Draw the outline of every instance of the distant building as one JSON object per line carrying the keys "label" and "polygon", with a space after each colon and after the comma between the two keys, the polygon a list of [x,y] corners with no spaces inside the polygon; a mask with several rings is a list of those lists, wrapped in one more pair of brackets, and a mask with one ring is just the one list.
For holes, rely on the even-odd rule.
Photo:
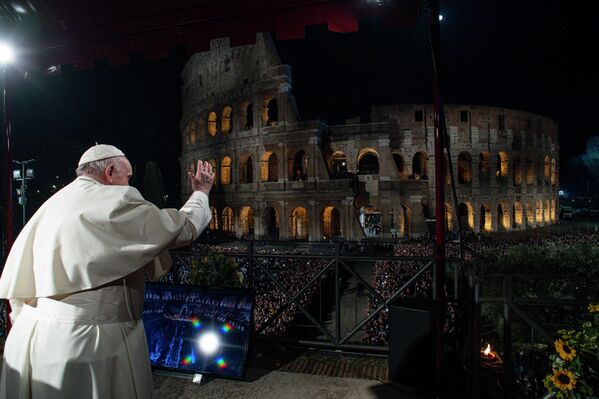
{"label": "distant building", "polygon": [[[259,34],[255,45],[230,48],[227,38],[211,41],[210,51],[194,54],[183,69],[183,114],[180,125],[183,135],[183,151],[180,161],[184,173],[197,159],[210,160],[217,173],[217,181],[211,195],[213,219],[210,227],[254,238],[311,240],[407,237],[428,234],[426,220],[434,218],[434,165],[432,105],[406,104],[373,107],[369,124],[350,119],[345,125],[329,126],[318,120],[301,121],[292,92],[291,67],[281,64],[270,36]],[[461,105],[446,105],[445,110],[450,139],[451,160],[455,176],[459,206],[454,210],[450,189],[446,190],[447,229],[456,230],[458,217],[466,230],[481,232],[518,230],[556,223],[558,194],[558,125],[550,119],[534,114],[504,108]],[[188,195],[191,189],[183,172],[183,196]]]}

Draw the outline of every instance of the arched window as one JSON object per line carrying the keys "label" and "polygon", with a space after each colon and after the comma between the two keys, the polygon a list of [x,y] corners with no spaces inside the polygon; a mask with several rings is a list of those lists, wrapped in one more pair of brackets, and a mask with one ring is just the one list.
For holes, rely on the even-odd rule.
{"label": "arched window", "polygon": [[527,156],[526,165],[526,185],[530,185],[534,184],[535,178],[535,164],[534,159],[532,155]]}
{"label": "arched window", "polygon": [[267,239],[278,240],[279,238],[279,217],[278,212],[274,208],[269,206],[265,209],[264,214],[264,231]]}
{"label": "arched window", "polygon": [[210,207],[212,217],[211,218],[209,226],[209,229],[213,231],[216,230],[218,230],[219,226],[218,219],[218,212],[216,208],[214,207]]}
{"label": "arched window", "polygon": [[520,186],[522,182],[522,166],[520,158],[516,157],[515,156],[513,163],[513,185],[516,186]]}
{"label": "arched window", "polygon": [[550,156],[545,156],[544,161],[544,179],[545,183],[549,184],[551,181],[551,161],[549,157]]}
{"label": "arched window", "polygon": [[527,226],[531,226],[534,225],[535,219],[535,212],[533,203],[529,202],[528,202],[526,206],[526,218]]}
{"label": "arched window", "polygon": [[458,207],[458,216],[460,219],[460,224],[462,229],[466,231],[472,231],[474,228],[474,213],[472,205],[469,203],[460,203]]}
{"label": "arched window", "polygon": [[492,223],[492,216],[491,209],[489,205],[483,204],[481,207],[480,228],[480,230],[486,232],[490,232],[493,230]]}
{"label": "arched window", "polygon": [[379,236],[381,229],[381,215],[380,211],[376,208],[371,206],[362,206],[359,211],[359,218],[360,224],[363,230],[366,237],[370,238]]}
{"label": "arched window", "polygon": [[428,165],[428,157],[426,152],[418,152],[413,156],[412,169],[412,177],[417,180],[421,179],[424,180],[428,179],[428,175],[427,171]]}
{"label": "arched window", "polygon": [[554,223],[555,223],[556,219],[556,214],[557,212],[556,207],[556,203],[555,199],[552,199],[551,202],[551,222]]}
{"label": "arched window", "polygon": [[545,201],[544,212],[544,221],[547,225],[548,224],[551,222],[551,209],[549,200],[547,200]]}
{"label": "arched window", "polygon": [[240,158],[240,182],[245,184],[249,183],[253,183],[253,161],[251,156],[247,155]]}
{"label": "arched window", "polygon": [[222,213],[222,230],[225,231],[232,232],[233,230],[233,220],[234,214],[232,208],[229,207],[225,207]]}
{"label": "arched window", "polygon": [[537,200],[536,203],[536,222],[538,223],[542,223],[543,221],[543,203],[541,200]]}
{"label": "arched window", "polygon": [[266,115],[265,121],[267,126],[272,126],[277,124],[279,120],[278,113],[278,109],[277,98],[273,98],[267,103],[266,108]]}
{"label": "arched window", "polygon": [[322,226],[323,238],[329,240],[333,238],[341,235],[340,213],[334,206],[329,206],[324,209],[322,217]]}
{"label": "arched window", "polygon": [[509,169],[509,158],[507,153],[503,151],[502,151],[498,153],[497,159],[497,163],[496,178],[501,181],[505,182],[508,175]]}
{"label": "arched window", "polygon": [[197,123],[195,119],[195,118],[189,123],[188,142],[190,144],[194,144],[197,140]]}
{"label": "arched window", "polygon": [[454,228],[453,213],[452,209],[453,209],[452,205],[446,202],[445,207],[445,227],[447,232],[451,232]]}
{"label": "arched window", "polygon": [[450,167],[449,162],[450,164],[449,158],[447,153],[444,153],[443,171],[444,173],[444,181],[446,185],[450,185],[451,183],[452,177],[450,171]]}
{"label": "arched window", "polygon": [[478,170],[479,174],[479,179],[482,183],[483,182],[489,181],[490,177],[490,156],[489,152],[485,151],[484,151],[480,153],[479,158],[479,166]]}
{"label": "arched window", "polygon": [[217,116],[216,112],[210,112],[208,116],[208,121],[207,126],[208,124],[208,132],[211,136],[215,136],[217,132]]}
{"label": "arched window", "polygon": [[472,158],[469,152],[461,152],[458,157],[458,182],[461,184],[470,184],[472,180]]}
{"label": "arched window", "polygon": [[404,159],[403,158],[400,154],[394,153],[393,152],[393,157],[396,167],[398,174],[399,180],[403,180],[407,178],[408,174]]}
{"label": "arched window", "polygon": [[289,180],[300,181],[305,181],[308,176],[308,156],[303,150],[299,150],[301,151],[296,152],[294,156],[291,160]]}
{"label": "arched window", "polygon": [[514,226],[522,226],[523,222],[523,208],[521,203],[517,201],[517,202],[514,203],[513,210],[513,222]]}
{"label": "arched window", "polygon": [[246,207],[242,207],[240,213],[239,220],[242,236],[250,238],[254,236],[254,218],[253,209],[247,205]]}
{"label": "arched window", "polygon": [[244,111],[245,119],[245,129],[247,130],[252,129],[254,124],[253,119],[254,119],[253,112],[253,106],[250,102],[246,107]]}
{"label": "arched window", "polygon": [[348,170],[347,162],[347,158],[345,154],[341,151],[335,151],[332,155],[329,161],[329,165],[331,172],[333,178],[342,178],[347,176],[347,168]]}
{"label": "arched window", "polygon": [[369,149],[362,149],[358,158],[358,166],[357,173],[362,175],[366,175],[379,174],[379,159],[378,155],[375,150]]}
{"label": "arched window", "polygon": [[232,109],[230,106],[226,106],[223,110],[221,122],[221,130],[223,134],[227,134],[230,133],[232,125]]}
{"label": "arched window", "polygon": [[292,212],[290,218],[290,223],[289,225],[290,229],[291,237],[295,239],[304,240],[308,239],[309,234],[308,223],[308,213],[306,209],[302,207],[296,207]]}
{"label": "arched window", "polygon": [[230,157],[226,156],[222,159],[221,164],[221,184],[224,185],[229,185],[231,182],[231,167],[232,161]]}
{"label": "arched window", "polygon": [[510,229],[510,215],[507,207],[500,203],[498,206],[498,214],[499,230],[502,231],[506,231]]}
{"label": "arched window", "polygon": [[263,154],[261,161],[261,180],[265,182],[274,182],[278,181],[278,158],[274,152],[268,151]]}
{"label": "arched window", "polygon": [[550,173],[551,173],[550,177],[551,185],[554,186],[557,184],[557,170],[556,159],[552,158],[551,161],[551,169]]}

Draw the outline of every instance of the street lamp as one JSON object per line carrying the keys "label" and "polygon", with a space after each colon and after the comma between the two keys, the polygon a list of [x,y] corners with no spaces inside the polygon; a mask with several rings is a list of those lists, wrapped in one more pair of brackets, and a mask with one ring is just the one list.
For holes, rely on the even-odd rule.
{"label": "street lamp", "polygon": [[20,161],[12,160],[16,164],[21,165],[21,169],[13,170],[13,176],[14,180],[21,180],[21,188],[16,190],[19,195],[19,203],[22,207],[22,226],[24,227],[26,223],[26,196],[27,180],[30,180],[34,178],[34,170],[31,168],[27,168],[28,164],[36,161],[36,159],[32,159],[25,161]]}

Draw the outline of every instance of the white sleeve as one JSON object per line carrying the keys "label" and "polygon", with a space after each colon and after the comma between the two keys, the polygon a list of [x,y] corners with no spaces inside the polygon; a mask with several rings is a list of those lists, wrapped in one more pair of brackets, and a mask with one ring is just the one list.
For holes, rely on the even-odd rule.
{"label": "white sleeve", "polygon": [[209,200],[207,195],[200,191],[194,191],[188,200],[180,210],[193,225],[197,231],[196,238],[200,235],[210,222],[212,215],[209,206]]}

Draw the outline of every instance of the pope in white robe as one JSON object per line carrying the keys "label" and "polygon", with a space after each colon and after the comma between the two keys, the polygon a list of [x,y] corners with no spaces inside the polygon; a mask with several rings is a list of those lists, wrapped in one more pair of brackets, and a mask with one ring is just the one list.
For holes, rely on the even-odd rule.
{"label": "pope in white robe", "polygon": [[0,298],[10,299],[13,325],[6,342],[0,378],[0,398],[20,399],[31,398],[150,398],[152,394],[152,379],[147,346],[141,315],[143,310],[144,278],[155,280],[168,271],[171,262],[167,250],[192,243],[208,224],[211,217],[208,201],[208,194],[213,184],[214,174],[209,163],[199,161],[196,173],[188,173],[194,192],[181,210],[158,208],[144,199],[136,189],[128,186],[128,180],[131,176],[131,165],[122,152],[113,146],[96,145],[84,153],[79,163],[78,177],[43,204],[19,234],[9,254],[0,279]]}

